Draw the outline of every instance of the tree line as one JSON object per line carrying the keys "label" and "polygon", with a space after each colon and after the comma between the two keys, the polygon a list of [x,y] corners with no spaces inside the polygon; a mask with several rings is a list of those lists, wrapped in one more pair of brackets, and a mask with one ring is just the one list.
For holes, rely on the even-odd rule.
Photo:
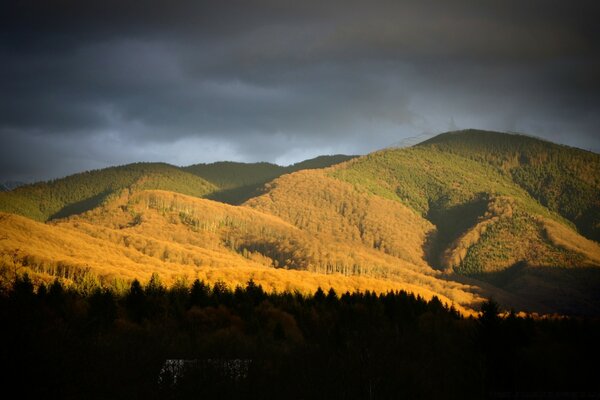
{"label": "tree line", "polygon": [[250,279],[244,287],[230,288],[220,282],[210,285],[198,280],[188,284],[183,280],[167,288],[156,274],[145,284],[135,279],[124,293],[99,288],[88,294],[66,287],[58,280],[36,288],[27,275],[21,275],[0,299],[2,355],[6,367],[2,377],[5,391],[54,398],[287,398],[296,399],[487,398],[512,398],[524,393],[600,393],[594,369],[585,367],[598,359],[600,347],[597,339],[600,325],[597,320],[571,318],[537,319],[509,314],[501,316],[499,305],[492,301],[483,304],[480,317],[464,317],[435,297],[428,301],[403,291],[376,294],[371,292],[338,293],[320,289],[310,296],[290,292],[268,293]]}

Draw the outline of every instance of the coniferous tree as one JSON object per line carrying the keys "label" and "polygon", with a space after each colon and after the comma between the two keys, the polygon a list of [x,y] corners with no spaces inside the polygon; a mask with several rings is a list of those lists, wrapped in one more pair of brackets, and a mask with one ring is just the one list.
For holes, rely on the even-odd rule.
{"label": "coniferous tree", "polygon": [[195,306],[203,307],[208,305],[209,301],[210,288],[202,280],[196,279],[191,286],[189,302],[190,307]]}
{"label": "coniferous tree", "polygon": [[117,317],[117,303],[112,291],[105,289],[96,289],[93,294],[89,298],[89,306],[88,315],[94,325],[103,328],[109,328]]}
{"label": "coniferous tree", "polygon": [[142,286],[138,280],[134,279],[131,284],[130,289],[126,296],[125,301],[127,309],[129,316],[133,321],[140,322],[146,317],[146,295]]}

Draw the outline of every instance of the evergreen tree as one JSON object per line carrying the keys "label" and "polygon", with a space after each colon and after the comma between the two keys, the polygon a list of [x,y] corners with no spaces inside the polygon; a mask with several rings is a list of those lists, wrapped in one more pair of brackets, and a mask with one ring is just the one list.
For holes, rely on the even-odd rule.
{"label": "evergreen tree", "polygon": [[196,279],[191,286],[189,302],[190,307],[195,306],[203,307],[208,305],[209,301],[210,288],[202,280]]}
{"label": "evergreen tree", "polygon": [[130,289],[126,296],[125,301],[127,309],[129,316],[133,321],[140,322],[146,317],[146,313],[147,304],[146,295],[142,286],[138,280],[134,279],[131,284]]}

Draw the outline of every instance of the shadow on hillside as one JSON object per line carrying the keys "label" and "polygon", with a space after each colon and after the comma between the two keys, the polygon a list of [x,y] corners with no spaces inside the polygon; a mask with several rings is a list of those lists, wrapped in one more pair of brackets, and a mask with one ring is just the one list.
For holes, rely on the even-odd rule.
{"label": "shadow on hillside", "polygon": [[428,213],[425,217],[438,228],[427,236],[423,249],[426,256],[426,261],[433,267],[437,269],[442,269],[441,261],[441,257],[445,249],[449,247],[453,241],[477,223],[479,217],[483,215],[487,210],[489,199],[486,194],[480,194],[476,199],[470,202],[448,207],[446,204],[449,199],[443,198],[430,204]]}
{"label": "shadow on hillside", "polygon": [[[587,210],[578,218],[574,221],[577,227],[581,234],[589,239],[600,242],[600,225],[594,225],[589,222],[592,221],[600,221],[600,207],[597,205],[591,207]],[[598,201],[600,204],[600,199]]]}
{"label": "shadow on hillside", "polygon": [[454,274],[449,275],[450,279],[458,281],[462,283],[478,285],[481,289],[480,294],[487,297],[494,297],[503,307],[532,312],[590,316],[600,316],[600,268],[593,267],[579,268],[550,267],[530,266],[523,262],[518,262],[511,267],[501,271],[465,276]]}
{"label": "shadow on hillside", "polygon": [[239,205],[243,203],[251,198],[256,196],[260,194],[260,190],[266,182],[263,182],[255,184],[249,185],[227,189],[220,190],[209,194],[205,197],[208,199],[225,203],[232,205]]}
{"label": "shadow on hillside", "polygon": [[110,193],[108,190],[99,194],[77,202],[69,204],[64,207],[56,213],[50,216],[50,220],[69,217],[69,216],[79,214],[92,209],[100,205],[106,198]]}

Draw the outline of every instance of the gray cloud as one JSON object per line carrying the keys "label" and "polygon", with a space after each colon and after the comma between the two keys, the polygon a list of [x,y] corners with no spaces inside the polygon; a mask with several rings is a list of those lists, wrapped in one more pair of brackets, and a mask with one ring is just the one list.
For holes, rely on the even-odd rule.
{"label": "gray cloud", "polygon": [[74,1],[40,1],[4,2],[0,8],[0,179],[49,179],[81,170],[144,160],[186,164],[227,159],[288,163],[323,153],[364,153],[399,141],[405,137],[467,127],[524,132],[599,152],[600,100],[600,32],[596,2],[520,1],[305,1],[159,1],[142,6],[139,2],[110,0],[93,4]]}

